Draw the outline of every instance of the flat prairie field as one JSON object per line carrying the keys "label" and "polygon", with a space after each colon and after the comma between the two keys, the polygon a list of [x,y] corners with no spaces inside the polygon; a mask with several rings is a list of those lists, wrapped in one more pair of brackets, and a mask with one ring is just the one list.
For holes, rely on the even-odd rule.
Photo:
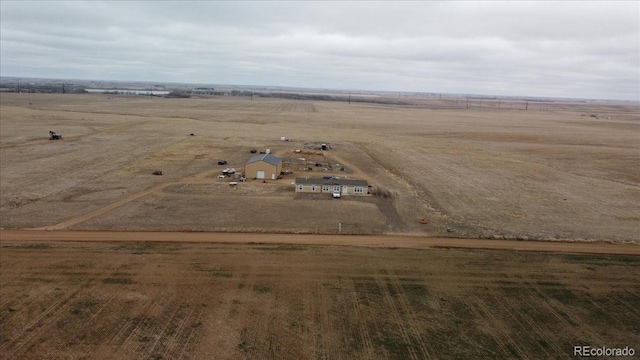
{"label": "flat prairie field", "polygon": [[7,359],[64,358],[141,359],[574,359],[574,346],[629,348],[640,351],[640,256],[587,254],[554,254],[484,250],[380,248],[323,245],[187,243],[178,240],[174,242],[40,242],[0,241],[0,354]]}
{"label": "flat prairie field", "polygon": [[[406,234],[476,238],[637,242],[640,237],[640,117],[639,104],[583,102],[517,103],[489,101],[463,106],[461,100],[417,99],[410,105],[236,97],[209,97],[182,99],[100,94],[0,94],[0,226],[5,229],[30,228],[93,230],[136,230],[299,233]],[[331,176],[368,180],[372,196],[335,198],[294,194],[294,177]],[[253,149],[271,152],[284,160],[284,168],[293,172],[275,181],[249,180],[231,188],[229,180],[216,178],[226,166],[242,170]],[[319,152],[308,144],[330,143],[331,150]],[[62,134],[63,140],[48,140],[49,129]],[[222,166],[216,163],[222,158],[229,163]],[[159,169],[163,176],[151,175]]]}
{"label": "flat prairie field", "polygon": [[[575,359],[574,346],[630,348],[640,355],[640,205],[640,112],[637,104],[581,102],[520,103],[501,100],[466,103],[459,99],[415,99],[405,105],[235,97],[175,99],[117,95],[0,94],[0,358],[139,359]],[[334,198],[320,194],[294,194],[294,178],[326,176],[368,180],[370,195]],[[231,178],[218,178],[225,167],[241,170],[253,151],[270,151],[283,159],[285,172],[278,180],[249,180],[230,186]],[[49,129],[63,135],[62,140],[48,140]],[[330,145],[326,152],[314,149],[323,142]]]}

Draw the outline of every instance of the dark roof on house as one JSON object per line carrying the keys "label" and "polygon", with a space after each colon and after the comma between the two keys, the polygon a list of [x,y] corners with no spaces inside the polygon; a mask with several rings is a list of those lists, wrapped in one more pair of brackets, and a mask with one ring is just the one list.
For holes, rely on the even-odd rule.
{"label": "dark roof on house", "polygon": [[262,161],[266,162],[272,165],[277,166],[281,163],[281,159],[271,154],[263,154],[252,157],[246,164],[256,163],[254,162]]}
{"label": "dark roof on house", "polygon": [[369,183],[365,180],[345,179],[339,179],[331,178],[333,179],[317,178],[296,178],[295,183],[297,185],[301,184],[304,185],[337,185],[358,186],[367,187]]}

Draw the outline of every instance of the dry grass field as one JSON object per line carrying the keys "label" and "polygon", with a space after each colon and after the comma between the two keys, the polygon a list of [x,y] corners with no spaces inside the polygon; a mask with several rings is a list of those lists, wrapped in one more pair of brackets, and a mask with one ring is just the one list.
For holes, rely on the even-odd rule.
{"label": "dry grass field", "polygon": [[[178,99],[152,98],[141,96],[16,94],[0,94],[0,227],[5,228],[232,231],[254,231],[308,233],[336,233],[340,222],[344,233],[374,234],[385,233],[492,238],[636,242],[640,236],[640,113],[637,105],[581,102],[510,108],[493,106],[456,109],[437,100],[415,100],[414,106],[233,97]],[[253,149],[271,149],[275,154],[292,161],[293,174],[274,182],[249,181],[232,188],[216,176],[226,166],[241,168]],[[292,182],[295,176],[334,175],[367,179],[379,195],[356,199],[294,196]],[[323,155],[304,155],[307,160],[341,164],[347,171],[306,171],[294,164],[301,155],[291,152],[313,141],[328,141],[334,147]],[[47,140],[49,128],[64,135],[61,141]],[[230,163],[223,167],[215,162],[224,158]],[[430,222],[424,226],[417,221],[425,216]],[[164,176],[150,175],[155,170],[163,170]],[[292,140],[281,143],[281,135]]]}
{"label": "dry grass field", "polygon": [[628,256],[432,249],[428,250],[336,246],[188,243],[176,242],[2,242],[0,252],[0,354],[7,359],[65,358],[140,359],[477,359],[572,359],[575,345],[631,347],[640,352],[640,257]]}
{"label": "dry grass field", "polygon": [[[235,97],[172,99],[137,96],[0,94],[0,231],[0,311],[0,359],[64,358],[161,359],[452,359],[573,358],[573,345],[640,348],[640,261],[636,244],[640,238],[640,115],[638,105],[581,102],[530,106],[526,111],[512,103],[465,108],[440,99],[413,99],[413,106]],[[248,180],[232,187],[218,176],[225,167],[241,168],[253,149],[268,149],[285,160],[285,168],[294,172],[275,181]],[[373,196],[333,198],[314,194],[294,194],[294,177],[329,175],[369,180]],[[307,143],[330,142],[329,151],[304,153]],[[585,240],[590,243],[509,241],[488,239]],[[61,141],[48,140],[49,129],[64,134]],[[461,249],[482,247],[482,242],[499,251]],[[331,172],[314,163],[333,164]],[[306,235],[300,234],[344,234],[370,236]]]}

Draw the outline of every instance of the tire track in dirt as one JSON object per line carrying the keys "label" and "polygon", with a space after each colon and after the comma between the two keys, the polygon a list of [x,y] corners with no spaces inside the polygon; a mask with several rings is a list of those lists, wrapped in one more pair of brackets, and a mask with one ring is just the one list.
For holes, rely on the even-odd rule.
{"label": "tire track in dirt", "polygon": [[[497,296],[495,297],[501,300],[496,302],[505,312],[512,319],[524,329],[530,329],[534,331],[538,337],[543,339],[559,353],[563,353],[565,349],[560,348],[553,339],[545,335],[546,331],[527,314],[525,314],[516,310],[524,303],[529,305],[527,309],[536,309],[526,298],[520,297],[517,300],[508,296]],[[548,358],[550,355],[546,349],[541,345],[537,343],[538,347],[534,351],[544,351],[547,355]],[[597,335],[596,338],[600,338]]]}
{"label": "tire track in dirt", "polygon": [[498,333],[498,336],[492,336],[496,340],[495,342],[504,354],[508,354],[510,350],[506,347],[505,343],[514,344],[515,342],[508,332],[504,331],[501,325],[488,309],[484,303],[481,304],[482,300],[476,297],[475,296],[473,300],[475,301],[468,301],[467,306],[473,315],[478,319],[488,322],[491,327]]}
{"label": "tire track in dirt", "polygon": [[[246,307],[241,306],[243,297],[243,292],[246,291],[246,284],[240,280],[234,290],[228,292],[214,312],[214,316],[209,315],[209,319],[216,319],[215,326],[213,321],[202,321],[205,324],[204,331],[216,334],[214,340],[209,340],[214,344],[213,348],[230,349],[240,349],[241,340],[239,334],[241,329],[241,325],[237,320],[246,312]],[[231,356],[228,352],[223,354],[218,354],[222,358],[227,358]],[[246,278],[248,273],[241,272],[239,278]],[[249,272],[253,272],[251,263],[246,265],[249,266]],[[209,347],[203,351],[196,351],[203,353],[208,353]],[[237,278],[236,274],[232,274],[232,278]],[[202,347],[206,344],[202,344],[197,347]]]}
{"label": "tire track in dirt", "polygon": [[[554,299],[547,294],[537,286],[533,288],[526,291],[533,296],[530,296],[533,298],[539,298],[543,300],[539,302],[538,301],[538,305],[546,310],[548,314],[550,314],[565,328],[570,328],[575,325],[558,313],[561,311],[568,317],[570,316],[562,309],[556,307],[553,303]],[[583,327],[579,330],[584,333],[588,333],[587,337],[591,339],[595,339],[599,338],[599,336],[590,331],[586,331],[586,327]]]}
{"label": "tire track in dirt", "polygon": [[[142,340],[144,332],[153,318],[150,314],[167,314],[166,308],[161,304],[162,300],[167,301],[167,297],[171,299],[176,296],[171,293],[165,294],[162,296],[144,297],[141,301],[128,309],[128,316],[124,317],[118,327],[114,326],[114,331],[109,332],[110,337],[106,345],[113,348],[112,352],[116,358],[135,358],[137,354],[144,353],[140,350],[148,346],[148,342],[136,341],[134,337],[138,335],[138,340]],[[168,299],[170,306],[172,303]],[[126,357],[121,354],[127,354]],[[137,313],[138,315],[132,316]]]}
{"label": "tire track in dirt", "polygon": [[413,344],[410,334],[412,331],[408,329],[408,325],[401,315],[396,306],[395,302],[386,285],[385,279],[389,279],[386,277],[376,276],[375,279],[377,285],[382,291],[384,301],[389,309],[400,331],[400,334],[408,352],[409,357],[413,360],[417,360],[421,359],[415,351]]}
{"label": "tire track in dirt", "polygon": [[395,292],[394,298],[396,299],[398,304],[404,315],[403,317],[408,325],[412,339],[412,344],[416,344],[422,353],[420,358],[433,358],[430,354],[434,353],[427,342],[422,337],[419,330],[419,326],[415,324],[417,317],[417,315],[408,304],[406,293],[399,285],[395,277],[389,277],[386,279],[388,284],[391,284]]}
{"label": "tire track in dirt", "polygon": [[[534,286],[527,291],[533,294],[535,298],[539,298],[544,299],[536,304],[545,308],[549,314],[550,314],[560,323],[565,327],[570,328],[574,325],[564,317],[560,314],[570,314],[570,312],[564,311],[567,309],[563,306],[558,304],[556,299],[550,296],[542,289],[538,286]],[[588,328],[584,326],[579,329],[584,335],[585,338],[595,339],[599,338],[599,335],[587,329]],[[573,319],[577,321],[574,323],[579,323],[579,319]]]}
{"label": "tire track in dirt", "polygon": [[332,331],[332,323],[329,314],[331,309],[330,304],[327,298],[327,292],[323,283],[318,283],[319,291],[319,303],[321,312],[320,313],[320,334],[321,338],[320,345],[321,357],[323,358],[334,359],[340,357],[333,350],[338,348],[335,337],[330,335],[336,334],[336,331]]}
{"label": "tire track in dirt", "polygon": [[304,347],[302,351],[307,352],[308,357],[316,359],[320,357],[318,353],[319,346],[318,344],[322,334],[320,332],[317,325],[318,323],[317,318],[316,301],[317,295],[311,286],[304,290],[303,301],[303,307],[304,305],[303,315],[305,322],[304,327],[308,329],[308,335],[303,338]]}
{"label": "tire track in dirt", "polygon": [[181,320],[175,335],[168,343],[169,345],[163,354],[163,358],[188,358],[188,353],[193,351],[196,345],[194,343],[197,333],[203,325],[202,319],[205,309],[202,305],[204,302],[206,287],[201,287],[197,290],[192,291],[197,295],[186,304],[188,310]]}
{"label": "tire track in dirt", "polygon": [[[10,342],[17,343],[16,341],[17,337],[22,339],[13,351],[16,351],[26,344],[32,343],[31,339],[39,335],[43,332],[49,330],[46,325],[53,323],[62,312],[63,310],[67,309],[71,302],[83,291],[98,283],[108,277],[110,273],[109,271],[105,271],[101,276],[87,279],[80,284],[71,292],[67,296],[62,296],[59,300],[54,302],[37,316],[28,323],[10,339]],[[114,264],[113,269],[117,268],[118,264]]]}
{"label": "tire track in dirt", "polygon": [[[465,305],[469,308],[473,308],[473,304],[477,304],[482,310],[486,317],[490,318],[492,323],[499,324],[500,322],[499,320],[484,302],[476,296],[474,296],[472,301],[470,298],[464,301]],[[524,358],[525,353],[522,348],[518,345],[518,341],[514,340],[508,333],[503,331],[502,334],[508,341],[510,346],[517,352],[516,357],[520,358]],[[521,322],[520,322],[504,304],[503,302],[497,300],[497,306],[501,308],[504,312],[516,322],[522,326]],[[512,353],[506,348],[504,348],[506,354]]]}
{"label": "tire track in dirt", "polygon": [[[517,302],[511,297],[505,297],[501,300],[506,302],[512,309],[517,309],[518,305],[527,304],[527,309],[529,309],[528,313],[520,312],[519,315],[528,325],[528,329],[533,330],[539,339],[542,339],[554,349],[555,353],[560,354],[565,350],[558,346],[555,340],[549,336],[547,331],[541,327],[539,323],[534,320],[530,314],[536,315],[540,315],[540,314],[535,305],[537,303],[532,303],[529,298],[518,298]],[[546,354],[547,358],[552,356],[544,346],[540,345],[536,350],[537,352],[542,351]]]}
{"label": "tire track in dirt", "polygon": [[81,330],[82,330],[87,327],[90,323],[94,321],[94,320],[111,302],[115,297],[115,294],[114,294],[93,314],[92,315],[83,325],[80,329]]}
{"label": "tire track in dirt", "polygon": [[377,186],[377,183],[369,178],[361,169],[350,162],[345,160],[344,158],[335,152],[333,152],[330,154],[324,156],[330,159],[335,163],[338,163],[342,165],[346,165],[353,173],[352,175],[365,179],[367,179],[368,182]]}
{"label": "tire track in dirt", "polygon": [[[3,276],[0,276],[1,281],[0,284],[0,289],[9,287],[23,279],[17,276],[11,279],[7,279],[5,274],[7,266],[6,265],[6,259],[2,259],[2,265],[0,268],[2,270]],[[0,308],[5,308],[15,300],[22,297],[22,294],[18,293],[11,297],[4,295],[0,297]],[[37,285],[34,284],[30,286],[21,288],[27,293],[31,290],[37,288]],[[8,314],[4,313],[0,313],[0,324],[4,318]],[[16,301],[17,303],[22,301]]]}
{"label": "tire track in dirt", "polygon": [[[371,339],[372,345],[371,351],[373,351],[375,359],[375,355],[376,356],[380,357],[380,350],[382,350],[378,348],[379,343],[378,339],[382,339],[382,333],[380,327],[380,323],[376,321],[371,322],[362,324],[369,326],[366,330],[369,338]],[[369,304],[378,303],[378,299],[374,299],[377,294],[373,293],[371,289],[360,289],[359,292],[366,302],[367,305],[373,310],[375,307]],[[361,280],[366,287],[366,282],[370,281],[375,282],[374,278],[366,277],[365,278],[361,278]],[[373,340],[377,341],[375,345],[373,345]],[[375,285],[377,286],[377,282]]]}
{"label": "tire track in dirt", "polygon": [[[400,232],[404,231],[408,228],[407,225],[399,214],[393,203],[393,198],[387,199],[379,197],[372,199],[372,202],[377,205],[379,210],[387,220],[388,224],[392,231]],[[356,175],[354,176],[367,180],[370,185],[375,188],[382,188],[379,184],[358,167],[351,162],[348,161],[338,154],[334,152],[325,156],[336,162],[347,166],[354,173],[350,176]],[[381,167],[382,170],[391,178],[397,181],[397,177],[386,169]],[[365,149],[358,147],[358,149],[362,151],[371,158],[370,154],[365,151]],[[404,185],[410,187],[408,183]],[[377,165],[381,165],[376,162]]]}
{"label": "tire track in dirt", "polygon": [[[547,307],[552,314],[563,323],[566,327],[570,327],[574,325],[562,316],[564,313],[568,318],[572,311],[567,305],[560,302],[554,297],[550,295],[540,286],[535,286],[533,290],[527,290],[530,292],[535,292],[540,297],[544,299],[543,305]],[[599,339],[601,342],[601,334],[586,326],[581,326],[580,331],[591,339]],[[591,299],[588,299],[589,303],[598,308],[601,312],[606,313],[602,307]],[[580,323],[580,320],[574,318],[575,323]]]}
{"label": "tire track in dirt", "polygon": [[[122,325],[108,344],[112,344],[114,341],[118,348],[114,351],[115,355],[115,358],[135,358],[135,355],[143,353],[144,342],[140,341],[136,341],[135,336],[140,336],[141,330],[147,325],[151,318],[141,315],[139,315],[132,319],[125,319]],[[149,311],[153,311],[152,309],[157,306],[162,299],[161,297],[155,297],[145,308]]]}
{"label": "tire track in dirt", "polygon": [[165,350],[163,354],[163,358],[165,358],[170,354],[177,352],[181,346],[186,346],[183,341],[183,338],[187,336],[188,331],[187,323],[193,311],[192,304],[193,303],[188,302],[184,303],[180,303],[178,306],[178,311],[182,310],[183,306],[186,310],[184,314],[180,314],[179,318],[177,320],[177,325],[175,331],[175,335],[169,338],[163,345],[165,346]]}
{"label": "tire track in dirt", "polygon": [[[67,306],[67,305],[82,289],[82,285],[67,295],[62,297],[57,301],[55,301],[37,316],[29,321],[21,330],[13,334],[13,337],[9,339],[11,343],[15,343],[18,345],[12,350],[16,351],[26,344],[30,343],[30,339],[37,335],[44,327],[44,323],[40,326],[36,326],[41,322],[50,322],[54,316]],[[25,335],[26,332],[31,330],[36,329],[28,334]],[[15,341],[19,338],[21,338],[22,342]],[[89,283],[88,279],[85,283]],[[46,316],[46,320],[42,320],[45,318]]]}
{"label": "tire track in dirt", "polygon": [[351,301],[353,312],[354,317],[358,323],[359,334],[361,338],[361,340],[366,358],[373,359],[375,355],[373,345],[370,334],[363,319],[363,313],[361,305],[357,295],[356,289],[352,287],[351,292]]}
{"label": "tire track in dirt", "polygon": [[189,180],[193,180],[201,178],[207,174],[214,172],[218,172],[218,170],[207,170],[207,171],[176,180],[158,184],[136,193],[127,196],[117,201],[96,210],[66,220],[56,224],[37,228],[33,228],[30,230],[62,230],[108,212],[140,198],[162,190],[168,187],[185,183]]}
{"label": "tire track in dirt", "polygon": [[[165,350],[163,356],[166,357],[166,353],[168,352],[169,346],[166,345],[171,343],[177,335],[168,339],[165,339],[163,335],[166,335],[171,333],[175,334],[177,332],[170,326],[172,326],[177,315],[182,306],[183,305],[177,302],[171,304],[171,306],[161,313],[167,318],[164,322],[164,324],[157,334],[159,334],[149,349],[149,353],[153,353],[159,345],[165,345]],[[167,341],[160,344],[160,342],[165,340]]]}
{"label": "tire track in dirt", "polygon": [[132,194],[124,198],[99,209],[90,212],[64,221],[56,224],[40,228],[36,228],[33,230],[61,230],[103,214],[142,197],[163,189],[167,187],[167,186],[179,184],[179,182],[171,182],[169,183],[163,183],[155,185],[140,192]]}
{"label": "tire track in dirt", "polygon": [[[623,305],[626,309],[627,313],[626,311],[627,317],[629,314],[633,314],[638,323],[640,323],[640,308],[638,308],[638,307],[628,303],[627,301],[623,300],[619,297],[615,299],[617,300],[616,301]],[[624,289],[625,292],[630,294],[632,293],[628,289]]]}
{"label": "tire track in dirt", "polygon": [[50,141],[52,141],[48,139],[39,139],[35,140],[31,140],[23,142],[18,143],[14,143],[4,144],[0,145],[0,149],[7,149],[21,147],[33,145],[37,145],[44,144]]}
{"label": "tire track in dirt", "polygon": [[[47,174],[48,177],[56,180],[60,178],[68,179],[72,179],[78,174],[86,173],[109,164],[113,164],[117,160],[122,158],[130,152],[128,149],[115,150],[108,154],[102,154],[97,156],[90,161],[82,164],[76,164],[71,167],[63,168],[62,171],[58,171],[53,173]],[[77,140],[97,134],[116,132],[120,130],[125,130],[146,124],[146,122],[112,126],[103,131],[94,131],[87,134],[64,138],[68,141],[73,140]],[[68,187],[61,190],[53,188],[31,200],[29,202],[41,200],[48,197],[57,195],[70,189]],[[90,181],[101,176],[94,174],[85,181]],[[28,187],[33,185],[24,183],[21,185]],[[43,143],[50,140],[42,140]],[[81,183],[86,182],[81,180]]]}
{"label": "tire track in dirt", "polygon": [[[60,140],[55,140],[58,141],[66,142],[80,140],[87,137],[98,134],[104,134],[115,133],[119,131],[132,129],[139,126],[144,125],[149,122],[151,122],[147,120],[131,124],[106,126],[102,130],[97,127],[88,127],[92,130],[85,134],[64,137]],[[0,149],[7,149],[35,145],[39,145],[44,144],[52,140],[43,137],[38,139],[30,140],[23,142],[16,143],[0,144]]]}

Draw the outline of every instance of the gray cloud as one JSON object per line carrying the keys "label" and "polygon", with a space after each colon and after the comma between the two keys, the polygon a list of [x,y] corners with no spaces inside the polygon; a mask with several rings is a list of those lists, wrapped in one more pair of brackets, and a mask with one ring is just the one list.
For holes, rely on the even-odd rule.
{"label": "gray cloud", "polygon": [[0,2],[0,73],[5,76],[21,76],[245,84],[357,89],[547,96],[640,100],[640,4],[636,2],[430,2],[92,2],[4,1]]}

